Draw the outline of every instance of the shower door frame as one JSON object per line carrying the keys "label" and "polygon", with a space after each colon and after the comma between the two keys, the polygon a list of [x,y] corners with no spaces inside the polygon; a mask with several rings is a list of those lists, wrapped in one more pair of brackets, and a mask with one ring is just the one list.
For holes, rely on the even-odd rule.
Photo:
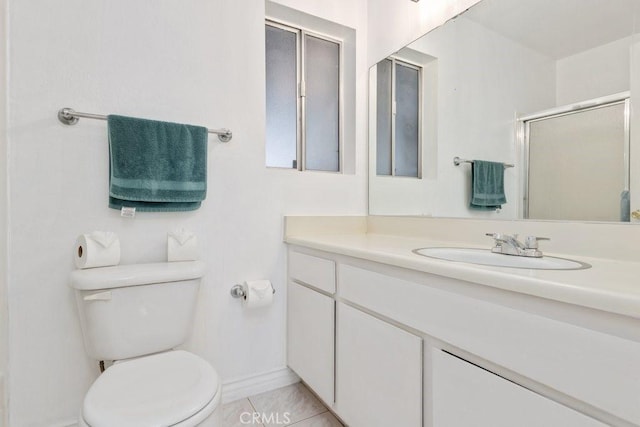
{"label": "shower door frame", "polygon": [[520,152],[521,166],[521,195],[518,210],[518,217],[522,219],[529,219],[529,145],[530,123],[534,122],[602,108],[624,103],[624,191],[630,191],[630,97],[630,92],[626,91],[610,95],[553,108],[522,116],[516,117],[516,138]]}

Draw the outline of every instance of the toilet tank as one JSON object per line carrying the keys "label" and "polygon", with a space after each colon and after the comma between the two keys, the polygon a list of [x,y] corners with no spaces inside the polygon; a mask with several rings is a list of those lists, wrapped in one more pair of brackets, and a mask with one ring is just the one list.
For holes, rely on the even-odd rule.
{"label": "toilet tank", "polygon": [[119,360],[169,350],[185,342],[191,332],[197,299],[200,280],[204,273],[204,263],[200,261],[185,261],[179,262],[125,265],[72,271],[70,284],[75,290],[81,326],[86,350],[89,356],[97,360]]}

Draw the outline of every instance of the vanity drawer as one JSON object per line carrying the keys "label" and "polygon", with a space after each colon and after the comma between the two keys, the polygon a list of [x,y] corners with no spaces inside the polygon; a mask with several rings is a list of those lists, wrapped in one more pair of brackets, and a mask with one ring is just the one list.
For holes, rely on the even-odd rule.
{"label": "vanity drawer", "polygon": [[339,265],[340,297],[402,323],[503,367],[635,424],[640,424],[640,379],[636,373],[640,364],[640,343],[595,331],[446,290],[456,284],[457,280],[427,274],[428,284],[420,284],[348,265]]}
{"label": "vanity drawer", "polygon": [[335,262],[333,261],[305,254],[291,250],[289,253],[288,265],[289,263],[289,275],[292,280],[298,281],[306,284],[310,286],[329,293],[334,294],[336,290],[336,277]]}

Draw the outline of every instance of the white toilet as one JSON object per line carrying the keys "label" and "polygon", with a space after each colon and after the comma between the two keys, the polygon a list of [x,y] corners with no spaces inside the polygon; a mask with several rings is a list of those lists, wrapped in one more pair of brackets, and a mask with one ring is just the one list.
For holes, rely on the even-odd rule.
{"label": "white toilet", "polygon": [[216,372],[208,362],[190,352],[173,349],[187,340],[192,326],[200,280],[204,272],[204,264],[199,261],[176,262],[117,266],[73,271],[70,285],[75,289],[86,351],[91,358],[103,361],[115,361],[113,365],[106,369],[91,386],[85,397],[79,420],[80,427],[157,427],[164,426],[187,427],[221,427],[221,382]]}

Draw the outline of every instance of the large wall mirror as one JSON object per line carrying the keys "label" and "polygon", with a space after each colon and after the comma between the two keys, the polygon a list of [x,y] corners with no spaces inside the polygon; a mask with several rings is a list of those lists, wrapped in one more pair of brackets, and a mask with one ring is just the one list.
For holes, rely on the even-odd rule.
{"label": "large wall mirror", "polygon": [[640,219],[640,38],[635,34],[640,25],[640,0],[485,0],[370,68],[369,92],[369,209],[371,215],[415,215],[504,219],[536,219],[633,222]]}

